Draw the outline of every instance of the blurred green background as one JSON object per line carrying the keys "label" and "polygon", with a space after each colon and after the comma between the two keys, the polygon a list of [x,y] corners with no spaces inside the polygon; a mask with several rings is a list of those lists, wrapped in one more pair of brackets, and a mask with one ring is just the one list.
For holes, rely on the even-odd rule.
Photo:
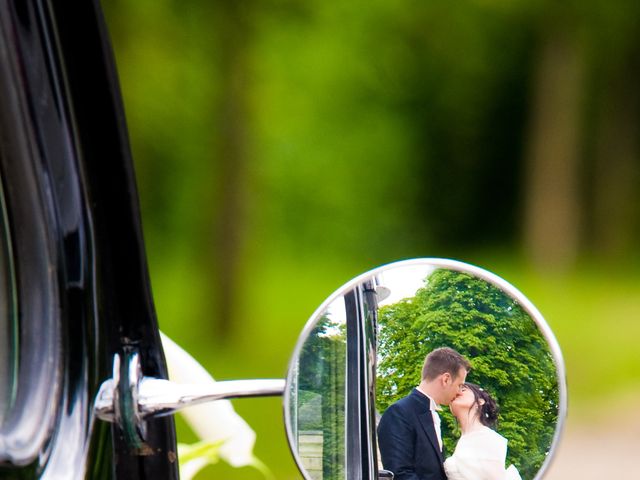
{"label": "blurred green background", "polygon": [[[394,260],[420,256],[453,257],[491,270],[520,288],[544,314],[564,349],[570,389],[570,432],[605,415],[619,415],[616,400],[640,392],[640,321],[640,3],[635,0],[554,2],[550,0],[369,1],[285,0],[102,0],[120,75],[135,163],[152,281],[161,328],[198,358],[219,379],[283,377],[298,333],[315,308],[333,291],[356,274]],[[235,407],[258,433],[256,452],[280,480],[300,478],[287,448],[279,399],[236,400]],[[261,479],[256,471],[219,465],[207,468],[198,478]],[[194,438],[181,422],[180,440]]]}

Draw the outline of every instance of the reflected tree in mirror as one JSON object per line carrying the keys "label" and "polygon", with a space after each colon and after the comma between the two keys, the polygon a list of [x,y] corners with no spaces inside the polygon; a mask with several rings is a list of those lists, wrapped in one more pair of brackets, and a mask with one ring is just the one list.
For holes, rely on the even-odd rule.
{"label": "reflected tree in mirror", "polygon": [[[496,399],[501,409],[497,431],[507,438],[509,450],[507,464],[514,463],[524,479],[533,479],[543,463],[551,447],[558,418],[559,396],[556,368],[546,340],[533,320],[515,300],[487,281],[450,269],[437,269],[425,278],[423,286],[413,296],[381,307],[379,320],[377,387],[377,407],[380,414],[391,404],[408,394],[420,381],[421,369],[425,356],[436,347],[449,346],[467,357],[473,366],[466,380],[480,385]],[[460,434],[453,416],[446,408],[442,413],[442,430],[446,453],[452,454]]]}
{"label": "reflected tree in mirror", "polygon": [[[345,392],[346,370],[346,326],[344,321],[335,320],[333,315],[326,313],[320,319],[307,338],[303,346],[296,366],[297,370],[292,386],[290,408],[291,421],[298,455],[308,475],[315,480],[345,480]],[[341,299],[334,304],[344,303]]]}

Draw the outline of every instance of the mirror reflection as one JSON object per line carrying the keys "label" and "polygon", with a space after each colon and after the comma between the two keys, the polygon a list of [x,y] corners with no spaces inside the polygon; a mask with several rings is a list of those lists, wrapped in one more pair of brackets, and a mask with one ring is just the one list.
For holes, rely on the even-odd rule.
{"label": "mirror reflection", "polygon": [[[541,478],[558,438],[566,407],[566,389],[561,355],[555,339],[539,312],[519,291],[491,273],[459,262],[439,259],[422,259],[394,263],[361,275],[333,294],[313,315],[301,337],[292,365],[285,402],[289,435],[294,455],[307,479],[346,479],[352,471],[350,433],[354,426],[367,424],[368,420],[350,417],[368,414],[379,425],[371,437],[373,448],[363,455],[372,458],[378,468],[393,471],[396,478],[466,480],[490,479],[509,480]],[[361,327],[354,328],[346,299],[359,296],[371,299],[363,303],[368,314],[357,317]],[[353,413],[354,387],[365,393],[360,398],[364,408]],[[360,347],[359,370],[354,369],[352,352]],[[375,331],[371,350],[370,336],[353,333]],[[364,426],[358,435],[363,439],[369,434]],[[359,384],[353,383],[357,371]]]}
{"label": "mirror reflection", "polygon": [[309,478],[316,480],[336,480],[345,478],[345,402],[346,380],[346,320],[344,314],[344,302],[341,297],[322,314],[304,342],[295,366],[295,372],[288,392],[290,399],[289,405],[293,440],[293,447],[298,455],[298,459]]}
{"label": "mirror reflection", "polygon": [[[381,305],[378,322],[377,410],[382,414],[394,403],[411,394],[417,386],[420,394],[431,382],[435,393],[447,374],[452,387],[459,381],[463,385],[453,398],[436,398],[439,407],[449,405],[439,412],[443,457],[454,456],[445,466],[448,479],[485,478],[480,459],[494,458],[500,465],[487,465],[485,469],[499,469],[512,465],[506,478],[518,478],[533,479],[544,463],[553,443],[559,412],[559,394],[557,374],[552,352],[538,325],[517,300],[487,280],[456,270],[423,266],[414,266],[391,270],[380,275],[391,294]],[[471,365],[465,377],[460,377],[448,364],[438,366],[430,378],[424,378],[425,356],[442,347],[451,348]],[[500,436],[483,435],[483,427],[497,431]],[[381,451],[384,460],[395,453]],[[391,467],[396,467],[397,459],[390,458]],[[387,439],[380,438],[381,450]],[[388,432],[383,428],[378,434],[382,436]],[[486,478],[504,478],[499,476],[486,476]]]}

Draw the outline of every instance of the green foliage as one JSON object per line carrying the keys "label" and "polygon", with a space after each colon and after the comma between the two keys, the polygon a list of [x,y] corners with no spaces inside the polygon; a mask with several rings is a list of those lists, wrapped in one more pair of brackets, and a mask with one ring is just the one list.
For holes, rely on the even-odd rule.
{"label": "green foliage", "polygon": [[[480,385],[497,400],[501,411],[497,430],[509,440],[509,453],[507,461],[515,464],[525,479],[533,478],[543,462],[552,442],[558,411],[558,388],[554,364],[545,340],[533,321],[516,302],[496,287],[483,280],[455,271],[440,269],[427,278],[424,286],[413,297],[382,308],[380,313],[379,354],[377,386],[377,407],[381,413],[392,403],[405,396],[420,382],[421,368],[426,354],[438,347],[449,346],[469,358],[473,367],[466,380]],[[459,435],[454,418],[449,412],[443,412],[443,438],[447,452],[452,452]]]}
{"label": "green foliage", "polygon": [[[617,230],[595,225],[586,208],[598,203],[592,173],[621,171],[630,179],[626,169],[610,167],[619,148],[603,148],[608,160],[601,169],[592,163],[602,123],[596,101],[601,98],[607,114],[620,110],[605,96],[617,74],[628,80],[630,90],[620,89],[622,99],[633,98],[638,75],[637,61],[639,2],[591,0],[567,3],[536,0],[389,1],[261,0],[246,2],[152,0],[102,1],[116,56],[139,185],[143,223],[158,317],[163,329],[196,355],[217,378],[283,377],[299,328],[326,296],[345,280],[376,265],[411,256],[448,256],[490,266],[513,277],[549,318],[566,355],[572,402],[592,416],[591,401],[639,386],[636,340],[640,334],[637,255],[627,256],[637,246],[637,188],[599,188],[616,196],[636,212],[630,220],[605,201],[605,216],[623,219],[631,249],[621,250],[625,268],[610,261],[551,279],[545,270],[528,270],[522,254],[523,200],[530,170],[525,164],[535,108],[538,61],[545,37],[558,31],[577,40],[585,48],[585,104],[575,133],[586,141],[576,192],[587,204],[578,205],[587,232],[603,231],[609,239]],[[235,407],[258,433],[256,451],[268,460],[277,478],[299,478],[281,429],[280,400],[235,401]],[[222,213],[228,206],[217,193],[230,184],[241,186],[236,196],[244,207],[235,218],[242,228],[231,244],[241,246],[235,276],[222,277],[218,241]],[[240,90],[248,115],[239,121],[250,157],[231,179],[228,166],[238,165],[219,146],[228,135],[223,99],[234,99]],[[255,472],[227,467],[222,461],[198,478],[257,479]],[[231,91],[223,79],[237,57],[247,63],[242,89]],[[232,312],[219,311],[215,294],[220,288],[221,279],[233,285]],[[246,18],[239,26],[227,20],[235,3]],[[214,327],[224,321],[236,329],[224,336]],[[244,41],[241,45],[222,34],[231,28]],[[612,388],[603,390],[592,379],[607,377]],[[624,124],[633,130],[637,116],[624,115]],[[580,245],[593,246],[593,238],[584,238]],[[178,431],[181,441],[190,433],[186,428]]]}
{"label": "green foliage", "polygon": [[194,444],[178,444],[178,452],[180,460],[180,477],[184,480],[189,480],[194,477],[184,468],[191,462],[201,462],[205,465],[215,465],[220,461],[219,452],[220,447],[223,443],[222,441],[213,443],[205,441],[201,441]]}
{"label": "green foliage", "polygon": [[[202,441],[192,444],[188,444],[178,443],[178,451],[180,462],[180,478],[183,480],[190,480],[196,476],[205,467],[218,464],[220,459],[219,451],[224,441],[215,442]],[[249,466],[262,474],[264,480],[275,480],[271,470],[261,461],[255,456]],[[193,462],[197,467],[195,468],[189,463]]]}
{"label": "green foliage", "polygon": [[320,320],[307,339],[300,354],[298,365],[298,380],[297,403],[291,407],[297,409],[297,422],[296,429],[300,435],[303,431],[318,430],[322,432],[323,480],[339,480],[344,478],[345,456],[345,415],[346,349],[346,325],[335,323],[326,315]]}

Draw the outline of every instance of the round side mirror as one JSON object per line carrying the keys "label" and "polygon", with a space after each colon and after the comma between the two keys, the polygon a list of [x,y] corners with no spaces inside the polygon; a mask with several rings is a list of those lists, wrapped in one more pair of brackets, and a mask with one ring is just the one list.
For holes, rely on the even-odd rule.
{"label": "round side mirror", "polygon": [[[461,415],[462,407],[447,408],[449,401],[437,398],[443,409],[439,413],[441,448],[423,424],[405,427],[426,432],[425,446],[431,444],[435,452],[433,465],[411,459],[414,449],[425,445],[412,445],[410,440],[401,440],[401,452],[395,446],[400,431],[394,423],[406,421],[396,415],[403,409],[390,406],[407,404],[422,380],[423,363],[427,354],[441,347],[450,347],[472,364],[466,380],[477,385],[498,404],[497,426],[492,425],[491,439],[501,438],[497,456],[510,478],[540,479],[548,467],[559,439],[566,414],[567,398],[564,364],[558,343],[542,315],[522,293],[498,276],[474,266],[445,259],[416,259],[389,264],[356,277],[332,294],[314,313],[301,334],[292,359],[284,393],[284,413],[288,439],[295,459],[305,478],[315,480],[366,478],[388,478],[398,467],[398,455],[404,455],[402,467],[424,472],[433,469],[437,472],[433,478],[444,478],[445,470],[457,479],[477,478],[483,445],[492,443],[481,441],[469,455],[469,432],[463,432],[466,424],[457,422],[452,412]],[[391,407],[383,428],[376,434],[376,425]],[[385,438],[391,425],[394,439]]]}

